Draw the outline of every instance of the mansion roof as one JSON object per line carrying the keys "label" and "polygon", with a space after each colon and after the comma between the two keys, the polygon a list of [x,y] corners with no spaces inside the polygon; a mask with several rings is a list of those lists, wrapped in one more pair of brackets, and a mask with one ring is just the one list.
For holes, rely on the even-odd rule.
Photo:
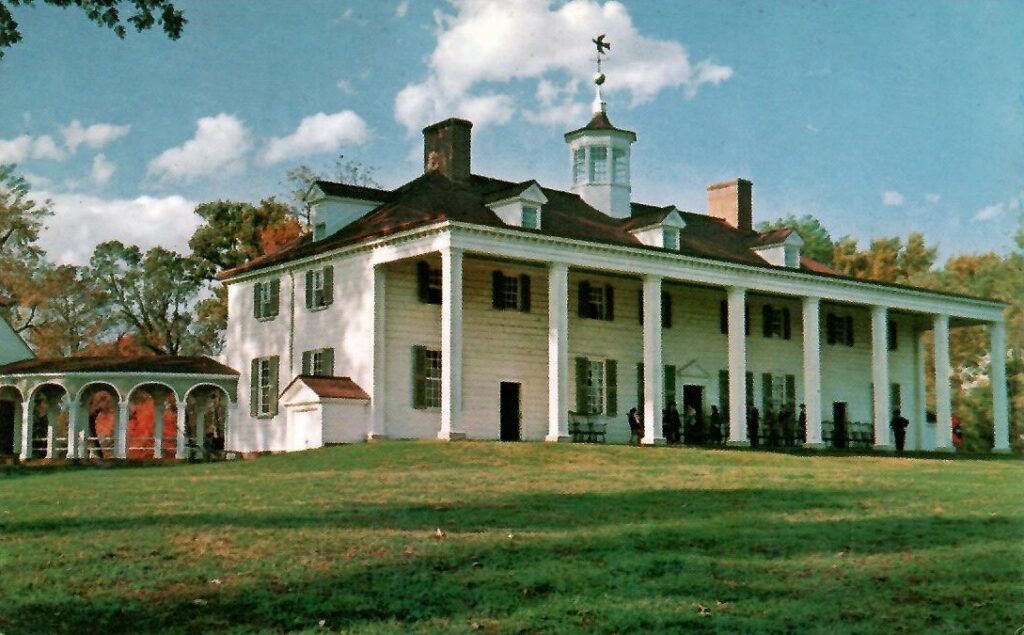
{"label": "mansion roof", "polygon": [[[632,217],[624,219],[613,218],[591,207],[576,194],[548,188],[540,188],[549,201],[543,206],[541,230],[508,226],[486,204],[523,190],[535,181],[517,183],[474,174],[467,182],[449,179],[435,172],[429,172],[390,192],[370,188],[319,181],[323,193],[336,196],[385,201],[361,217],[325,239],[314,241],[308,235],[276,253],[261,257],[221,274],[222,279],[243,273],[314,255],[414,228],[443,221],[453,221],[597,243],[613,244],[645,249],[660,250],[643,244],[630,230],[658,222],[675,208],[632,203]],[[678,254],[773,268],[750,247],[764,244],[762,233],[738,231],[722,220],[705,214],[678,211],[686,225],[680,230]],[[803,259],[802,269],[812,272],[841,275],[822,264]]]}

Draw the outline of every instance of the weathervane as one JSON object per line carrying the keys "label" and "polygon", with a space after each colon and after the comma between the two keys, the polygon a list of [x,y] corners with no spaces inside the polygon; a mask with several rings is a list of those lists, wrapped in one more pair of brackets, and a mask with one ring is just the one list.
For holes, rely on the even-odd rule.
{"label": "weathervane", "polygon": [[597,64],[597,72],[594,77],[594,82],[596,86],[596,94],[593,106],[593,111],[595,114],[599,112],[604,112],[607,104],[603,101],[601,93],[601,88],[607,77],[602,73],[601,68],[602,58],[611,47],[611,43],[605,41],[606,35],[602,34],[591,40],[596,45],[597,55],[595,60]]}

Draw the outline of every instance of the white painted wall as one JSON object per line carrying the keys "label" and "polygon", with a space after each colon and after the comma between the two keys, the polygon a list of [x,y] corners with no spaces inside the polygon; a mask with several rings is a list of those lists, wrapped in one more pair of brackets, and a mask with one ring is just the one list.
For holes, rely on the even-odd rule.
{"label": "white painted wall", "polygon": [[311,207],[311,223],[314,227],[323,222],[325,226],[324,237],[329,236],[362,216],[372,209],[378,206],[381,202],[365,201],[355,199],[330,197],[320,201]]}
{"label": "white painted wall", "polygon": [[0,318],[0,365],[32,358],[35,357],[31,350],[20,337],[16,334],[11,326],[2,318]]}
{"label": "white painted wall", "polygon": [[324,443],[353,443],[365,441],[370,421],[369,401],[345,399],[327,399],[321,401],[322,415],[322,438]]}

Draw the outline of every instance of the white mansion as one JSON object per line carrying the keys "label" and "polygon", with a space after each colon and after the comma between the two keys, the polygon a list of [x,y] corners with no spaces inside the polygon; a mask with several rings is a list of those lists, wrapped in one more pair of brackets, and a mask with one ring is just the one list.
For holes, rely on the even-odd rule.
{"label": "white mansion", "polygon": [[[707,417],[714,405],[722,415],[728,443],[745,445],[748,403],[764,412],[806,404],[806,445],[822,446],[835,422],[860,423],[876,449],[893,448],[890,421],[896,408],[909,418],[908,449],[952,449],[949,328],[984,323],[991,333],[995,451],[1009,448],[1002,303],[845,277],[801,255],[802,240],[792,229],[760,234],[753,230],[752,183],[741,179],[709,186],[707,214],[630,202],[630,153],[636,134],[612,126],[601,103],[587,126],[565,134],[573,182],[569,192],[547,188],[535,181],[514,183],[473,174],[470,168],[471,122],[452,118],[425,128],[424,174],[392,191],[320,182],[311,190],[313,237],[224,274],[230,300],[226,364],[240,372],[237,408],[226,432],[228,450],[277,452],[373,438],[507,439],[566,440],[574,423],[606,426],[608,441],[627,440],[626,411],[637,406],[646,422],[643,444],[660,443],[662,409],[672,400]],[[935,403],[926,405],[924,332],[935,333]]]}

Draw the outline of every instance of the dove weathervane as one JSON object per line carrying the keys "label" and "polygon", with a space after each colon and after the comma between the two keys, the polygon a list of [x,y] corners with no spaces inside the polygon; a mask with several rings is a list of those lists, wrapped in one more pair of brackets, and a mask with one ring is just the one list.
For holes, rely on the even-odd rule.
{"label": "dove weathervane", "polygon": [[611,47],[611,43],[605,40],[606,34],[601,34],[591,40],[597,48],[597,56],[595,60],[597,64],[597,71],[593,80],[596,86],[596,93],[593,110],[596,113],[605,111],[606,106],[601,94],[601,86],[605,83],[606,77],[602,71],[601,67],[603,56],[607,54]]}

